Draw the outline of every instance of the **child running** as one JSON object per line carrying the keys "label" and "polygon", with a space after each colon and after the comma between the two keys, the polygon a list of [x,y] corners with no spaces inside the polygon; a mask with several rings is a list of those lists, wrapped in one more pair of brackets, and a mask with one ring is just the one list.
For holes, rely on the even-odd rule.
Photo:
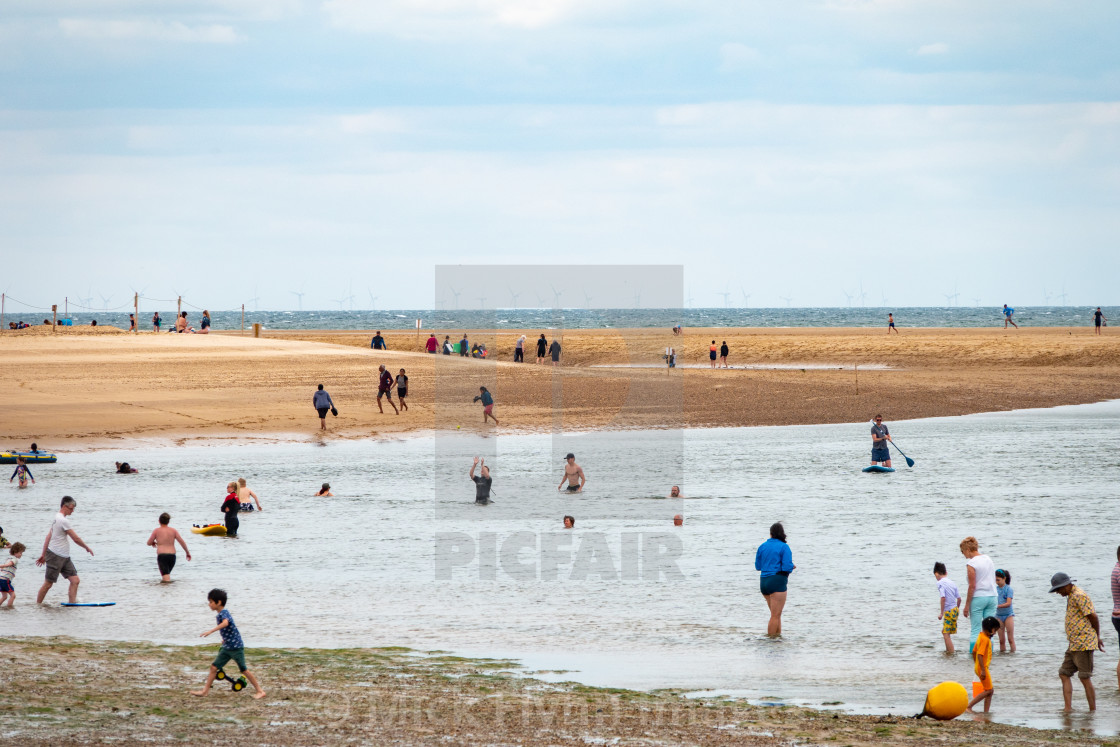
{"label": "child running", "polygon": [[1006,645],[1009,644],[1010,652],[1015,652],[1014,628],[1013,591],[1011,584],[1011,574],[1003,569],[997,569],[995,573],[997,588],[997,601],[996,616],[1001,625],[999,633],[1000,649],[1001,653],[1006,652]]}
{"label": "child running", "polygon": [[34,485],[35,481],[28,468],[23,457],[18,457],[15,470],[9,480],[9,484],[18,477],[18,488],[27,488],[28,478]]}
{"label": "child running", "polygon": [[957,625],[961,600],[959,589],[955,583],[947,577],[946,564],[936,561],[933,572],[936,580],[939,593],[939,614],[938,619],[943,621],[942,631],[947,653],[954,653],[955,649],[951,636],[957,632]]}
{"label": "child running", "polygon": [[966,709],[969,714],[973,712],[972,708],[982,700],[984,701],[984,712],[988,713],[994,691],[994,687],[989,668],[992,652],[991,636],[1001,627],[999,620],[994,617],[986,617],[982,623],[982,630],[973,646],[974,671],[979,680],[982,690],[969,703]]}
{"label": "child running", "polygon": [[153,531],[146,544],[155,547],[157,552],[157,563],[162,583],[171,583],[170,575],[175,565],[176,559],[176,552],[175,543],[178,542],[184,549],[187,560],[191,562],[191,554],[179,532],[173,528],[169,527],[170,515],[164,511],[159,517],[159,526]]}
{"label": "child running", "polygon": [[266,695],[255,676],[247,669],[244,653],[244,644],[230,612],[225,609],[227,594],[223,589],[212,589],[207,596],[210,609],[217,612],[217,626],[203,633],[199,637],[206,637],[219,630],[223,642],[217,656],[211,665],[203,690],[190,692],[196,696],[207,696],[219,669],[232,659],[238,666],[240,671],[249,681],[256,691],[253,697],[258,700]]}
{"label": "child running", "polygon": [[12,585],[18,562],[21,558],[26,548],[22,543],[17,542],[10,547],[11,559],[5,563],[0,564],[0,607],[6,600],[8,608],[12,608],[16,594]]}
{"label": "child running", "polygon": [[498,425],[498,420],[493,414],[494,400],[492,395],[485,386],[480,386],[480,395],[474,397],[474,402],[481,402],[483,406],[484,418],[484,424],[486,424],[488,419],[493,419],[495,424]]}

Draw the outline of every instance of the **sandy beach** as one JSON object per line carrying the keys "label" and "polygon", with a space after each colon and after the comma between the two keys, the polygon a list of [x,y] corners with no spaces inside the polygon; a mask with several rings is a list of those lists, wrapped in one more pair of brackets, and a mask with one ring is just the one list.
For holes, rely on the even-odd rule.
{"label": "sandy beach", "polygon": [[[501,432],[601,428],[659,428],[859,422],[879,411],[892,420],[1093,402],[1120,397],[1120,335],[1094,336],[1089,329],[911,329],[889,337],[880,329],[690,329],[681,337],[663,329],[564,331],[562,366],[536,365],[534,342],[540,330],[526,330],[527,364],[511,363],[518,330],[468,330],[471,341],[487,343],[490,361],[422,353],[426,335],[387,331],[388,352],[369,349],[372,331],[273,331],[258,339],[227,333],[207,335],[131,334],[110,328],[38,328],[0,334],[0,405],[5,413],[0,433],[9,449],[33,440],[48,449],[96,447],[127,439],[184,440],[226,438],[301,439],[318,436],[318,422],[310,402],[316,384],[323,383],[340,409],[339,418],[328,418],[329,438],[369,438],[443,427],[482,428],[481,408],[470,401],[480,384],[494,392]],[[384,363],[392,373],[405,367],[410,378],[409,412],[379,414],[375,402],[377,365]],[[710,371],[707,350],[712,339],[729,344],[731,369]],[[678,368],[668,372],[661,356],[670,344],[678,350]]]}

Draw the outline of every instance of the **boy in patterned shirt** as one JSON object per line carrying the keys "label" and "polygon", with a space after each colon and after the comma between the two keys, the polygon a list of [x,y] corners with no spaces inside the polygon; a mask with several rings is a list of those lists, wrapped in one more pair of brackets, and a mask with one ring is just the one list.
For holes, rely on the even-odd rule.
{"label": "boy in patterned shirt", "polygon": [[957,626],[961,601],[959,589],[955,583],[947,577],[947,570],[945,564],[936,561],[933,572],[936,580],[939,593],[939,620],[943,620],[942,631],[947,653],[953,653],[955,650],[951,636],[957,632]]}
{"label": "boy in patterned shirt", "polygon": [[16,542],[9,551],[12,559],[7,562],[0,565],[0,606],[7,600],[7,605],[10,609],[14,604],[15,595],[14,588],[12,584],[16,570],[18,562],[26,548],[22,543]]}
{"label": "boy in patterned shirt", "polygon": [[203,689],[199,691],[192,691],[191,695],[202,696],[207,695],[219,669],[231,660],[236,662],[241,673],[246,677],[256,690],[253,697],[257,699],[263,698],[266,694],[253,674],[248,670],[245,662],[243,641],[230,613],[224,609],[227,599],[226,591],[219,589],[212,589],[207,596],[210,609],[217,612],[217,626],[201,634],[200,637],[206,637],[219,630],[223,641],[218,655],[212,664]]}

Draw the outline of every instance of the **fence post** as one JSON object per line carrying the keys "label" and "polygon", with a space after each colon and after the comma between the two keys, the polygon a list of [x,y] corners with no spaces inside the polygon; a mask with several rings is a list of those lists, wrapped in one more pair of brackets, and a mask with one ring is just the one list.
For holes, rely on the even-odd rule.
{"label": "fence post", "polygon": [[243,337],[245,333],[245,306],[243,303],[241,306],[241,328]]}
{"label": "fence post", "polygon": [[0,292],[0,329],[6,329],[4,326],[4,311],[6,298],[6,294]]}
{"label": "fence post", "polygon": [[139,321],[138,298],[138,292],[134,292],[134,319],[135,321],[133,331],[134,333],[138,333],[139,327]]}
{"label": "fence post", "polygon": [[181,315],[182,299],[180,294],[177,300],[177,309],[176,322]]}
{"label": "fence post", "polygon": [[52,333],[55,333],[57,328],[57,304],[52,304]]}

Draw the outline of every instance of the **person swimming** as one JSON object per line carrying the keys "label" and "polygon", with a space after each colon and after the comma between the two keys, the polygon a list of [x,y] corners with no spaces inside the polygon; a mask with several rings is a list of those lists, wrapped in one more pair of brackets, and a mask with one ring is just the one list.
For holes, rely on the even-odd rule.
{"label": "person swimming", "polygon": [[314,497],[333,497],[333,493],[331,492],[329,483],[323,483],[321,489],[316,493]]}
{"label": "person swimming", "polygon": [[131,467],[128,462],[116,462],[116,473],[121,474],[133,474],[138,472],[138,469]]}

